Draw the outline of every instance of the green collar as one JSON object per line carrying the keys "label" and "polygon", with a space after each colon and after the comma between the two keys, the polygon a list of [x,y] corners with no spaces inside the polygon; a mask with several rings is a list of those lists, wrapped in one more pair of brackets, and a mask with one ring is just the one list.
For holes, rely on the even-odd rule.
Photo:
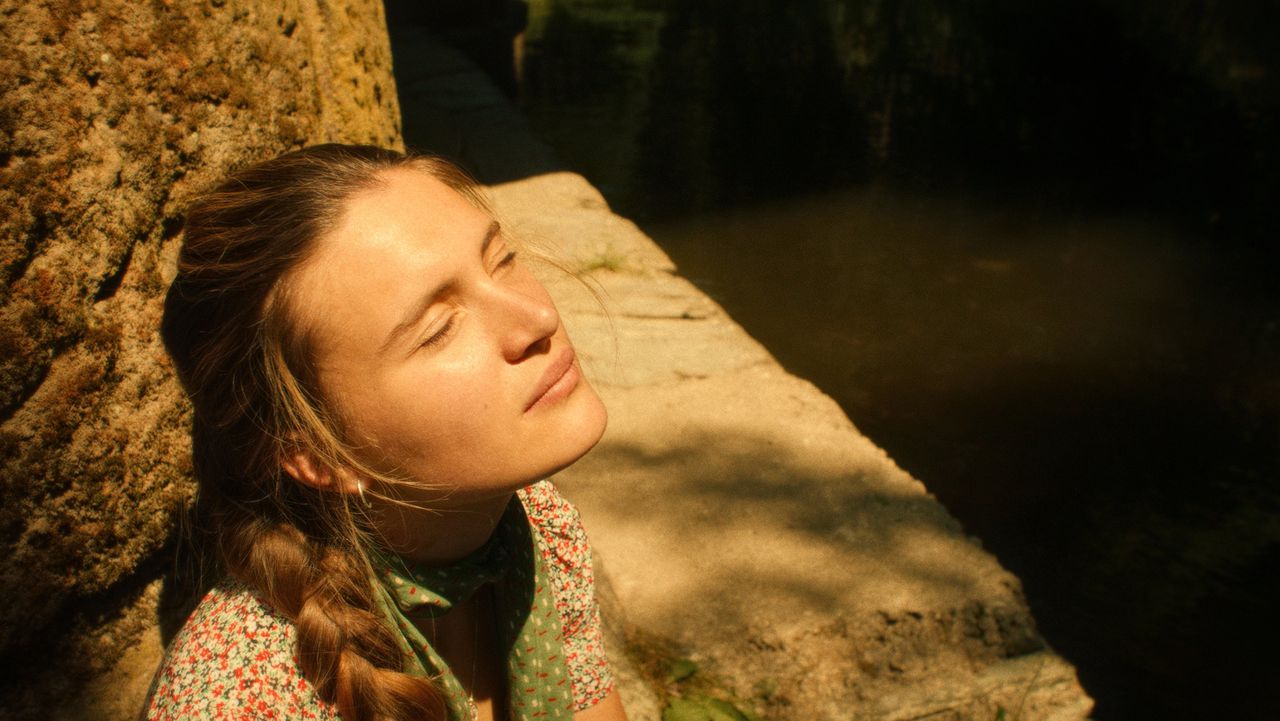
{"label": "green collar", "polygon": [[410,662],[406,672],[435,678],[445,695],[450,721],[465,721],[474,718],[475,706],[451,670],[408,617],[439,617],[473,596],[483,585],[493,583],[496,633],[507,661],[507,705],[513,720],[572,721],[573,699],[564,656],[563,630],[542,552],[537,548],[523,505],[517,496],[512,499],[492,536],[480,548],[460,561],[447,567],[410,566],[399,558],[370,553],[382,589],[378,599]]}

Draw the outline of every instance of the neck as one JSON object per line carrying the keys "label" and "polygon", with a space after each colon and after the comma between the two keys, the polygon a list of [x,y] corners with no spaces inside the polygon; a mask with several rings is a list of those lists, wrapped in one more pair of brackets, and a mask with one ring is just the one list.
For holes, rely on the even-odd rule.
{"label": "neck", "polygon": [[495,496],[449,504],[444,507],[431,508],[409,507],[384,503],[377,504],[371,509],[375,527],[392,551],[407,561],[430,566],[444,566],[462,559],[483,545],[493,533],[514,493],[506,493]]}

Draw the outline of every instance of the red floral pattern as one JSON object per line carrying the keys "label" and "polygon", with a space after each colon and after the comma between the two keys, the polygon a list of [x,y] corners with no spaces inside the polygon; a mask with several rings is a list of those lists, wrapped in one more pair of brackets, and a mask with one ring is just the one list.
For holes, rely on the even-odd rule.
{"label": "red floral pattern", "polygon": [[[273,610],[246,587],[229,580],[209,591],[173,640],[158,671],[145,714],[146,721],[172,721],[196,719],[285,721],[297,719],[335,721],[342,719],[335,706],[320,699],[302,674],[294,654],[296,631],[287,619]],[[612,678],[604,648],[601,622],[595,597],[590,547],[577,510],[557,492],[552,483],[543,481],[519,492],[554,588],[565,638],[564,649],[575,709],[581,710],[599,703],[613,688]]]}

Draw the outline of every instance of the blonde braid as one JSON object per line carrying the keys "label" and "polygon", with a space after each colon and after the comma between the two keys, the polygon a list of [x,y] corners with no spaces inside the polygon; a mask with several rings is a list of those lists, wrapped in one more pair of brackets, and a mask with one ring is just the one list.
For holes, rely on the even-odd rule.
{"label": "blonde braid", "polygon": [[345,442],[343,428],[326,408],[310,370],[310,352],[288,300],[286,276],[310,255],[318,238],[336,222],[352,194],[379,183],[381,172],[409,166],[435,177],[481,206],[475,183],[448,162],[364,146],[325,145],[302,149],[242,170],[195,202],[188,212],[177,274],[167,294],[161,333],[181,381],[194,405],[193,456],[201,506],[207,511],[225,569],[295,625],[300,668],[321,699],[337,705],[345,721],[403,721],[445,718],[444,695],[432,680],[404,674],[405,660],[392,630],[379,615],[370,568],[360,548],[361,526],[340,499],[282,477],[280,461],[289,446],[301,446],[327,465],[366,472]]}
{"label": "blonde braid", "polygon": [[445,707],[442,692],[428,680],[403,673],[404,658],[391,629],[381,620],[366,565],[350,551],[310,539],[296,527],[284,522],[271,523],[248,517],[224,535],[223,558],[231,575],[263,595],[264,600],[296,625],[298,664],[321,698],[337,705],[345,721],[377,721],[409,718],[444,719]]}

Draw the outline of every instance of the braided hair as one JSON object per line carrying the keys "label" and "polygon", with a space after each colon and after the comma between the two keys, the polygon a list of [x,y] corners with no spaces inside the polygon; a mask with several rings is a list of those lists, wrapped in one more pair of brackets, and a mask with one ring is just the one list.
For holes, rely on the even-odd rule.
{"label": "braided hair", "polygon": [[231,576],[249,587],[297,627],[297,656],[302,672],[323,700],[335,704],[346,721],[441,719],[446,714],[442,694],[432,680],[410,676],[393,632],[380,620],[365,544],[369,526],[347,493],[297,483],[282,470],[281,458],[300,446],[328,465],[379,477],[350,452],[340,420],[319,393],[307,337],[290,306],[289,274],[313,252],[319,238],[337,224],[351,196],[378,185],[386,171],[407,167],[427,173],[483,208],[474,181],[447,161],[371,147],[327,144],[305,148],[243,169],[198,199],[188,210],[177,272],[166,297],[160,333],[193,406],[193,462],[201,520],[211,537],[215,560]]}

